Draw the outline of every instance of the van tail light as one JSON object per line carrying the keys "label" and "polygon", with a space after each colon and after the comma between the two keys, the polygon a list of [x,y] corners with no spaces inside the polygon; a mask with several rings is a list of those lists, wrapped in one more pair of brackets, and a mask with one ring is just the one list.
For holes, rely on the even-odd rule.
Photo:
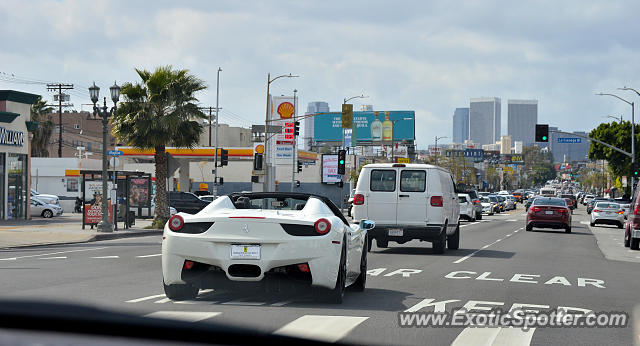
{"label": "van tail light", "polygon": [[314,225],[314,227],[317,233],[321,235],[327,234],[330,231],[331,227],[331,223],[326,219],[322,218],[322,219],[317,220]]}
{"label": "van tail light", "polygon": [[443,207],[443,197],[441,196],[432,196],[430,200],[430,205],[434,207]]}
{"label": "van tail light", "polygon": [[169,224],[169,228],[173,231],[177,232],[181,230],[183,228],[184,224],[184,220],[181,216],[176,214],[171,217],[168,222]]}
{"label": "van tail light", "polygon": [[354,195],[353,204],[356,205],[363,205],[365,201],[365,198],[363,194],[356,194]]}

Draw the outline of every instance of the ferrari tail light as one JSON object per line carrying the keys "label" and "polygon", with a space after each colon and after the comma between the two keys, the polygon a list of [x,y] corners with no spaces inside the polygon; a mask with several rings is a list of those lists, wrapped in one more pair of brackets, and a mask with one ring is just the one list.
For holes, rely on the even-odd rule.
{"label": "ferrari tail light", "polygon": [[297,264],[298,269],[302,272],[307,273],[310,271],[309,267],[307,263]]}
{"label": "ferrari tail light", "polygon": [[432,196],[430,200],[430,205],[434,207],[443,207],[443,197],[441,196]]}
{"label": "ferrari tail light", "polygon": [[365,198],[363,194],[355,194],[354,197],[353,204],[356,205],[363,205],[365,201]]}
{"label": "ferrari tail light", "polygon": [[184,224],[184,220],[181,216],[176,214],[171,217],[168,222],[169,224],[169,228],[173,231],[179,231],[183,228]]}
{"label": "ferrari tail light", "polygon": [[595,209],[591,211],[597,213],[600,212],[601,212],[601,210]]}
{"label": "ferrari tail light", "polygon": [[189,270],[193,268],[194,264],[194,262],[192,261],[186,260],[184,263],[183,268],[187,270]]}
{"label": "ferrari tail light", "polygon": [[331,227],[331,223],[326,219],[322,218],[322,219],[317,220],[314,225],[314,227],[317,233],[321,235],[327,234],[330,231]]}

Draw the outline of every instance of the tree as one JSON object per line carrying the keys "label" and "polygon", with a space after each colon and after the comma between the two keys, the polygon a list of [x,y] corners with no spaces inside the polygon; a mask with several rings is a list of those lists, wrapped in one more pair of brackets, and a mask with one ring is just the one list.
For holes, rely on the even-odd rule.
{"label": "tree", "polygon": [[[622,122],[602,123],[595,129],[590,132],[589,136],[593,138],[614,146],[628,152],[631,152],[631,123],[627,121]],[[589,151],[589,158],[593,160],[607,160],[611,170],[616,177],[626,175],[630,175],[631,169],[631,158],[628,156],[598,143],[592,141]],[[636,132],[635,144],[637,148],[640,143],[639,139],[640,135]],[[636,152],[636,162],[639,156]]]}
{"label": "tree", "polygon": [[53,111],[53,107],[50,106],[39,96],[35,103],[31,107],[31,121],[39,122],[38,126],[34,132],[32,141],[31,142],[31,155],[34,157],[49,157],[48,147],[55,125],[52,121],[49,114]]}
{"label": "tree", "polygon": [[192,148],[198,143],[203,127],[201,119],[207,119],[206,115],[199,110],[196,103],[198,99],[193,95],[197,92],[206,89],[205,83],[201,80],[190,74],[188,70],[175,70],[170,66],[162,66],[152,72],[145,70],[135,69],[142,82],[130,83],[125,83],[122,87],[121,93],[124,98],[112,120],[113,132],[116,138],[121,142],[139,149],[154,149],[156,185],[154,227],[161,228],[169,218],[169,212],[166,182],[167,176],[167,167],[166,146]]}

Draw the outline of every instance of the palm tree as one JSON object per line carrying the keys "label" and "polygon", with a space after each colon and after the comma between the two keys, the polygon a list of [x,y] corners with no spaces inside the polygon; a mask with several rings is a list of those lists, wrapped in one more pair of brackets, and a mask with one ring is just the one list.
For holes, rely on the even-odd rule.
{"label": "palm tree", "polygon": [[152,72],[145,70],[135,69],[142,82],[130,83],[125,83],[120,91],[124,98],[117,110],[116,115],[112,118],[113,132],[118,141],[140,149],[154,149],[156,185],[154,225],[158,229],[165,224],[169,217],[169,212],[166,181],[167,177],[167,159],[165,151],[166,146],[184,147],[191,148],[197,144],[203,128],[201,119],[207,119],[206,115],[199,110],[194,93],[206,89],[205,82],[190,74],[188,70],[175,70],[170,66],[162,66]]}
{"label": "palm tree", "polygon": [[31,121],[39,122],[38,126],[34,132],[32,141],[31,142],[31,155],[34,157],[49,157],[48,147],[55,125],[52,121],[49,114],[53,111],[53,107],[50,106],[39,96],[35,103],[31,107]]}

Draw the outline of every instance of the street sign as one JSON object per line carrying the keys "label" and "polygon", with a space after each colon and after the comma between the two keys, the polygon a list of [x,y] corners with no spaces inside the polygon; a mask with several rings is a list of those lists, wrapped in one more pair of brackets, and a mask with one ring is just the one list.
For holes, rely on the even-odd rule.
{"label": "street sign", "polygon": [[397,163],[410,163],[410,159],[408,158],[398,157],[397,159],[396,157]]}
{"label": "street sign", "polygon": [[107,152],[108,156],[119,156],[123,155],[123,152],[119,150],[110,150]]}
{"label": "street sign", "polygon": [[348,128],[352,128],[353,114],[353,105],[351,104],[343,104],[342,107],[342,119],[341,117],[342,123],[342,127],[343,129]]}
{"label": "street sign", "polygon": [[557,138],[557,143],[575,144],[582,143],[582,138],[576,137],[565,137],[563,138]]}

